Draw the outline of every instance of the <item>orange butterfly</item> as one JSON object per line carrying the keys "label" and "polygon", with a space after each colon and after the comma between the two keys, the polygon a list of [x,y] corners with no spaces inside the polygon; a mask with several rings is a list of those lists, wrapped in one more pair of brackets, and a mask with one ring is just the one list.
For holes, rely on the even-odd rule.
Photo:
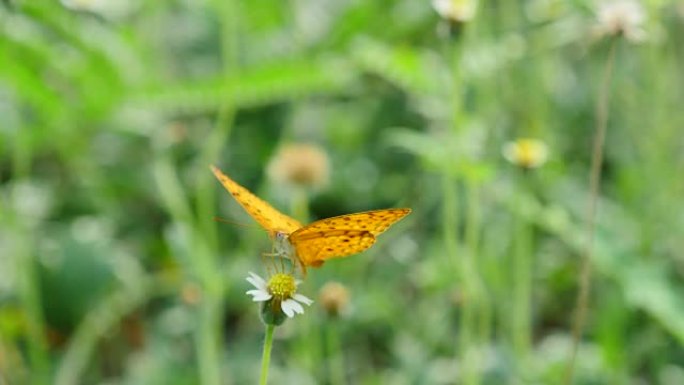
{"label": "orange butterfly", "polygon": [[275,240],[275,255],[290,257],[295,256],[305,274],[308,266],[319,267],[328,259],[344,257],[364,251],[373,245],[378,235],[411,212],[409,208],[386,209],[370,211],[333,217],[316,221],[305,226],[298,221],[278,211],[269,204],[256,196],[221,172],[218,168],[211,165],[211,169],[216,177],[246,211],[263,227],[268,231],[270,236]]}

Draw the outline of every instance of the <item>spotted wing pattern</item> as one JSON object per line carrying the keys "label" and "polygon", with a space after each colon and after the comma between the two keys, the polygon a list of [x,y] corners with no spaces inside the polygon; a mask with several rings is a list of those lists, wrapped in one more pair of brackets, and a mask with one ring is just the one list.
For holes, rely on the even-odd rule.
{"label": "spotted wing pattern", "polygon": [[211,166],[212,171],[216,177],[236,200],[247,212],[253,218],[272,235],[274,232],[279,231],[289,234],[294,232],[302,227],[302,224],[296,220],[278,211],[269,204],[256,196],[246,189],[221,172],[218,168]]}
{"label": "spotted wing pattern", "polygon": [[373,245],[376,239],[374,235],[367,231],[359,230],[330,230],[317,233],[309,233],[301,237],[290,239],[296,250],[298,258],[303,266],[311,266],[318,267],[327,259],[342,257],[358,253],[367,249]]}
{"label": "spotted wing pattern", "polygon": [[339,216],[316,221],[296,231],[290,235],[289,239],[296,249],[299,260],[305,266],[319,266],[327,259],[342,257],[358,253],[367,249],[373,245],[376,237],[392,225],[410,213],[411,209],[403,208],[397,209],[384,209]]}

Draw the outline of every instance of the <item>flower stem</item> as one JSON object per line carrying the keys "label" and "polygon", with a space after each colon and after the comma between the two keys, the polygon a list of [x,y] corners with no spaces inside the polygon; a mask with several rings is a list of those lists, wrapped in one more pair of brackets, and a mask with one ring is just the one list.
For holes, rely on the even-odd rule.
{"label": "flower stem", "polygon": [[[515,223],[515,230],[513,261],[513,290],[512,341],[518,367],[519,376],[523,370],[525,362],[530,352],[532,323],[531,316],[532,276],[532,229],[525,217],[517,216]],[[519,177],[522,190],[518,195],[518,199],[522,201],[528,191],[529,174],[525,173]],[[518,206],[524,206],[521,201]]]}
{"label": "flower stem", "polygon": [[259,385],[266,385],[268,380],[268,372],[269,368],[272,345],[275,326],[270,324],[266,326],[266,330],[263,349],[261,371]]}
{"label": "flower stem", "polygon": [[337,320],[331,320],[333,321],[328,323],[328,326],[325,330],[327,350],[330,364],[329,367],[329,383],[332,385],[342,385],[346,384],[345,375],[344,357],[342,352],[339,334],[339,330]]}
{"label": "flower stem", "polygon": [[[298,346],[296,353],[301,360],[304,367],[311,373],[316,373],[317,369],[316,363],[322,352],[320,350],[323,342],[319,333],[308,333],[303,336],[304,342]],[[290,211],[296,219],[304,223],[308,223],[310,216],[309,206],[310,206],[309,192],[304,187],[297,187],[293,189],[290,201]],[[312,317],[304,317],[301,321],[301,326],[305,331],[314,328]],[[293,270],[297,270],[296,262],[293,259]]]}
{"label": "flower stem", "polygon": [[592,268],[591,264],[598,199],[600,188],[601,172],[604,154],[604,144],[606,135],[609,112],[609,96],[617,43],[617,38],[612,38],[604,69],[603,77],[596,108],[596,126],[591,163],[590,178],[590,191],[589,202],[586,215],[586,237],[579,278],[579,289],[575,311],[575,317],[573,327],[573,343],[571,355],[567,368],[564,381],[566,385],[572,382],[578,348],[585,324],[588,310]]}

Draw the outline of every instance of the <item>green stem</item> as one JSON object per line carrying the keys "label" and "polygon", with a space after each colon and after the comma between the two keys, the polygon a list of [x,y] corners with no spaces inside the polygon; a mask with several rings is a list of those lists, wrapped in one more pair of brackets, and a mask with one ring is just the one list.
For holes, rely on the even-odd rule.
{"label": "green stem", "polygon": [[[521,363],[524,362],[529,353],[531,342],[531,308],[532,276],[531,233],[531,227],[523,217],[517,217],[515,225],[515,231],[513,265],[512,271],[513,275],[513,306],[511,338],[514,350],[518,363],[518,374],[520,374],[521,368]],[[521,184],[525,185],[526,179],[524,179]],[[519,199],[524,196],[520,195]]]}
{"label": "green stem", "polygon": [[[49,383],[50,360],[45,332],[46,328],[37,270],[38,264],[35,256],[33,231],[22,220],[21,215],[8,205],[1,218],[5,217],[9,228],[14,232],[13,237],[17,246],[14,255],[18,280],[18,292],[19,298],[26,311],[27,339],[27,348],[31,370],[31,384],[45,384]],[[14,139],[14,150],[12,154],[12,173],[14,182],[29,179],[33,150],[30,144],[29,136],[30,130],[27,128],[19,131]],[[12,201],[16,201],[17,189],[11,189]]]}
{"label": "green stem", "polygon": [[[215,194],[214,179],[206,169],[209,164],[214,163],[219,156],[221,150],[230,136],[236,112],[235,101],[225,96],[219,106],[214,128],[205,143],[201,156],[201,171],[198,175],[195,225],[201,231],[195,232],[193,241],[198,255],[198,266],[196,271],[202,283],[204,294],[204,299],[200,311],[200,319],[195,342],[198,350],[198,360],[200,379],[202,383],[212,385],[221,383],[221,356],[222,352],[221,337],[221,315],[223,311],[223,297],[226,286],[217,268],[218,233],[213,218],[215,207]],[[222,64],[224,76],[236,73],[239,69],[238,41],[240,36],[239,15],[239,2],[229,0],[215,2],[221,21]]]}
{"label": "green stem", "polygon": [[[218,247],[218,235],[213,213],[215,212],[215,180],[210,173],[204,172],[209,165],[216,162],[222,149],[225,145],[230,136],[237,111],[235,101],[231,98],[225,96],[219,105],[214,126],[204,145],[200,158],[202,171],[198,173],[196,193],[197,197],[197,221],[205,239],[215,251]],[[223,71],[226,77],[239,71],[238,52],[239,25],[238,4],[233,1],[217,1],[215,5],[222,21],[221,28]]]}
{"label": "green stem", "polygon": [[[299,346],[296,353],[301,357],[303,366],[312,374],[317,373],[317,363],[318,357],[321,357],[323,343],[321,333],[308,333],[303,336],[304,340]],[[309,196],[306,188],[299,186],[294,186],[292,192],[289,204],[292,215],[298,220],[304,223],[308,223],[310,217],[309,208]],[[312,330],[315,326],[312,317],[304,317],[299,321],[302,323],[301,327],[305,330]],[[296,271],[297,267],[292,268]]]}
{"label": "green stem", "polygon": [[325,330],[326,338],[326,344],[330,362],[329,371],[329,381],[331,385],[343,385],[346,383],[345,374],[344,358],[342,353],[337,320],[332,320],[328,322],[328,326]]}
{"label": "green stem", "polygon": [[479,199],[479,188],[478,183],[473,177],[467,176],[465,182],[468,204],[464,226],[464,236],[467,252],[462,255],[464,276],[469,277],[468,281],[463,282],[468,285],[468,293],[464,308],[464,317],[468,316],[467,329],[469,334],[471,334],[469,346],[466,347],[467,361],[466,384],[480,384],[479,368],[481,360],[480,350],[476,348],[481,344],[488,342],[490,321],[489,304],[488,297],[481,278],[481,270],[478,262],[480,226]]}
{"label": "green stem", "polygon": [[164,155],[158,155],[158,161],[154,164],[153,174],[158,185],[161,196],[168,210],[176,222],[192,228],[191,249],[193,253],[192,261],[188,256],[183,260],[185,267],[197,277],[201,283],[203,292],[203,299],[199,312],[199,326],[196,330],[194,337],[200,381],[202,384],[213,385],[220,384],[221,380],[221,318],[223,302],[224,284],[215,259],[215,248],[206,240],[191,209],[179,179],[168,156]]}
{"label": "green stem", "polygon": [[468,258],[461,255],[459,259],[458,241],[459,211],[457,199],[458,195],[457,186],[450,174],[450,169],[445,169],[442,179],[443,211],[443,233],[446,252],[457,276],[462,285],[461,290],[464,299],[460,313],[458,336],[458,353],[464,369],[464,382],[469,385],[477,384],[476,372],[473,360],[475,350],[473,344],[473,338],[475,334],[474,311],[472,277],[467,273],[471,270]]}
{"label": "green stem", "polygon": [[27,314],[28,350],[29,359],[31,366],[31,384],[48,384],[50,363],[45,335],[45,323],[37,273],[37,263],[33,254],[33,243],[31,239],[30,232],[23,224],[17,224],[17,231],[15,235],[18,245],[15,255],[17,259],[18,276],[21,277],[19,288],[20,297]]}
{"label": "green stem", "polygon": [[196,337],[196,344],[198,351],[198,361],[200,377],[202,384],[213,385],[221,384],[221,370],[220,366],[221,358],[221,322],[222,306],[221,289],[209,287],[205,281],[204,290],[204,296],[200,310],[200,322]]}
{"label": "green stem", "polygon": [[266,330],[263,349],[261,371],[259,385],[266,385],[268,380],[268,373],[274,332],[275,326],[270,324],[266,326]]}
{"label": "green stem", "polygon": [[[468,195],[468,206],[466,212],[464,235],[468,253],[463,257],[467,259],[467,273],[471,278],[472,305],[475,311],[473,329],[477,338],[474,345],[483,345],[489,342],[492,322],[491,301],[484,282],[483,273],[485,269],[485,262],[480,253],[481,209],[480,196],[480,184],[476,178],[469,175],[465,181],[466,191]],[[474,349],[472,365],[473,368],[470,383],[477,384],[481,383],[479,368],[483,358],[479,349]]]}
{"label": "green stem", "polygon": [[479,198],[480,194],[480,187],[479,182],[470,177],[466,183],[468,194],[468,202],[467,219],[465,225],[465,238],[469,251],[470,267],[473,275],[477,293],[477,301],[479,308],[479,333],[480,341],[484,343],[488,341],[491,331],[491,318],[490,299],[485,287],[483,276],[484,266],[482,266],[484,262],[480,255],[480,239],[481,225],[480,202]]}
{"label": "green stem", "polygon": [[305,188],[301,187],[297,187],[293,189],[292,197],[290,201],[290,208],[292,215],[298,220],[306,224],[309,220],[310,213],[309,212],[309,199],[308,194]]}
{"label": "green stem", "polygon": [[[463,370],[463,382],[468,385],[476,385],[480,383],[478,368],[477,338],[489,333],[488,325],[478,328],[478,321],[484,321],[489,318],[487,307],[479,301],[484,298],[484,293],[474,258],[476,252],[479,234],[478,225],[479,207],[470,200],[468,210],[465,214],[465,253],[459,253],[459,219],[457,181],[453,176],[455,168],[452,164],[446,163],[444,170],[443,180],[444,220],[443,227],[446,250],[455,265],[456,274],[461,285],[464,300],[461,309],[458,336],[458,348]],[[464,85],[461,70],[461,57],[462,49],[466,36],[464,28],[459,39],[453,39],[445,43],[445,59],[450,65],[452,79],[450,93],[452,108],[452,126],[449,134],[456,136],[462,129],[466,116],[464,112],[462,92]],[[469,197],[472,198],[471,189],[477,184],[473,181],[466,181]]]}
{"label": "green stem", "polygon": [[618,38],[614,37],[611,42],[604,69],[603,77],[596,108],[596,126],[591,163],[590,178],[590,193],[586,216],[586,232],[585,247],[581,262],[581,269],[579,277],[579,289],[575,311],[575,317],[573,325],[573,345],[564,380],[564,384],[571,384],[573,379],[575,364],[580,340],[582,336],[588,311],[592,269],[591,262],[593,250],[597,206],[600,189],[601,172],[604,154],[604,148],[609,112],[610,85],[612,77]]}

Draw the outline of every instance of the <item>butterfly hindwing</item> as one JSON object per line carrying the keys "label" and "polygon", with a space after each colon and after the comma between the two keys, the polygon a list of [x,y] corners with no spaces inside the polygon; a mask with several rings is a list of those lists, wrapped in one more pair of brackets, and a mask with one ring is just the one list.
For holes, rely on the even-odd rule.
{"label": "butterfly hindwing", "polygon": [[369,248],[374,244],[376,239],[374,235],[368,231],[362,230],[329,230],[317,232],[309,232],[303,235],[294,238],[290,237],[290,241],[295,247],[299,261],[305,266],[319,266],[326,260],[334,258],[343,257],[361,252]]}
{"label": "butterfly hindwing", "polygon": [[302,224],[296,220],[278,211],[266,202],[262,200],[221,172],[218,168],[211,166],[211,170],[223,185],[236,200],[247,212],[253,218],[272,235],[276,231],[280,231],[289,234],[301,228]]}

